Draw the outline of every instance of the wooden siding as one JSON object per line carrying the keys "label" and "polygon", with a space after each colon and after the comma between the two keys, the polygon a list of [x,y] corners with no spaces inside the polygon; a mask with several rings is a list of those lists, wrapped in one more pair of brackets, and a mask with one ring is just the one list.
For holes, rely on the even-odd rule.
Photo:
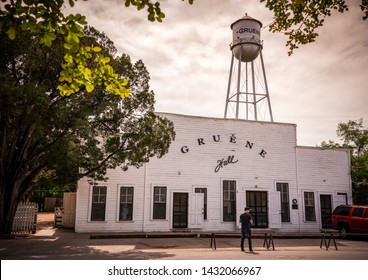
{"label": "wooden siding", "polygon": [[[298,197],[300,209],[300,220],[303,226],[303,231],[314,231],[321,228],[320,209],[320,194],[331,195],[332,199],[332,209],[339,205],[338,193],[347,193],[348,197],[348,202],[352,204],[352,195],[350,171],[350,154],[348,149],[327,149],[308,147],[297,147],[298,169],[298,179],[299,195]],[[303,196],[305,191],[310,192],[314,192],[315,205],[316,211],[316,222],[305,222],[304,204],[304,200]]]}
{"label": "wooden siding", "polygon": [[[319,158],[330,157],[325,162],[336,166],[329,166],[330,176],[326,179],[331,185],[326,190],[336,192],[332,183],[333,172],[338,173],[342,176],[340,180],[334,178],[335,182],[339,181],[339,191],[347,192],[350,175],[344,171],[350,169],[346,152],[338,151],[327,155],[318,150],[296,147],[296,125],[289,124],[197,117],[172,114],[161,114],[174,122],[176,138],[170,147],[169,153],[160,159],[152,158],[149,163],[139,169],[131,168],[125,173],[119,168],[108,171],[109,181],[96,183],[102,186],[107,186],[106,220],[102,222],[89,222],[91,188],[86,178],[82,179],[78,184],[77,199],[76,232],[105,232],[168,231],[172,230],[172,198],[174,192],[194,193],[196,187],[207,187],[207,218],[203,225],[202,231],[237,231],[237,222],[222,222],[222,180],[235,180],[237,191],[237,215],[241,214],[245,204],[246,191],[275,191],[277,182],[288,183],[290,201],[295,198],[299,201],[298,210],[290,209],[290,222],[282,224],[282,231],[318,230],[319,225],[305,224],[302,219],[302,189],[311,189],[321,191],[316,179],[311,180],[308,174],[315,173],[319,176],[325,175],[312,163],[321,162]],[[120,222],[117,215],[119,199],[118,186],[134,186],[134,198],[133,221]],[[153,186],[167,186],[166,220],[152,220]]]}

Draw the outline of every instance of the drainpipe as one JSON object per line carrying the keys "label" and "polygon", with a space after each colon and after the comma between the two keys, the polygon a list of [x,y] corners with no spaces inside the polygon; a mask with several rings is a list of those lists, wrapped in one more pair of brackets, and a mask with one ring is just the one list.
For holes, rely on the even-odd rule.
{"label": "drainpipe", "polygon": [[144,173],[143,190],[143,207],[142,224],[142,232],[146,231],[145,230],[145,220],[146,198],[146,193],[147,175],[147,163],[144,163]]}
{"label": "drainpipe", "polygon": [[[298,159],[298,151],[296,141],[295,142],[295,157],[296,175],[296,188],[297,192],[298,206],[298,222],[299,234],[301,231],[301,221],[300,216],[301,198],[302,197],[299,193],[299,176]],[[296,139],[296,124],[295,126],[295,141]]]}
{"label": "drainpipe", "polygon": [[[351,202],[353,205],[354,201],[353,203],[352,190],[352,180],[351,175],[352,171],[351,164],[351,156],[350,149],[347,149],[346,154],[347,152],[348,162],[348,170],[349,178],[348,182],[349,186],[349,194],[351,194]],[[349,201],[349,197],[346,202],[348,205]]]}

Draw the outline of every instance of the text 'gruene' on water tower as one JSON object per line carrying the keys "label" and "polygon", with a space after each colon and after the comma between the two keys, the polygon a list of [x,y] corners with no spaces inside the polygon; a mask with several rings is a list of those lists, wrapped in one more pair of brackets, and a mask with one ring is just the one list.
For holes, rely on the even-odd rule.
{"label": "text 'gruene' on water tower", "polygon": [[262,54],[261,29],[263,23],[247,15],[231,24],[231,28],[233,31],[233,40],[230,46],[232,54],[227,94],[224,117],[229,118],[242,119],[260,121],[273,121],[271,106],[266,77]]}

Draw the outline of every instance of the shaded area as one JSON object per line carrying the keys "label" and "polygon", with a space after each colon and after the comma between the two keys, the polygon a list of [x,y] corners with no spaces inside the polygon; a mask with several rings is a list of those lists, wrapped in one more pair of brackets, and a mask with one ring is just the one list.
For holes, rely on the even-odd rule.
{"label": "shaded area", "polygon": [[0,241],[0,256],[2,260],[19,260],[23,259],[34,260],[60,260],[67,259],[90,260],[110,260],[123,259],[136,260],[159,259],[171,257],[175,256],[169,253],[155,252],[145,252],[135,249],[130,249],[126,250],[127,246],[125,245],[111,244],[90,244],[84,240],[82,241],[77,239],[69,240],[57,238],[59,239],[48,239],[44,240],[26,239],[22,240],[18,239],[9,240],[6,242]]}

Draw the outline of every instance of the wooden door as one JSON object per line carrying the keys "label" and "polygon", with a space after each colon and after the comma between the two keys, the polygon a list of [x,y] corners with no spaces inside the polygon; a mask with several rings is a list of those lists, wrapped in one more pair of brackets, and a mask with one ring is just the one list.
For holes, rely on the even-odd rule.
{"label": "wooden door", "polygon": [[69,193],[64,193],[63,196],[63,206],[64,210],[62,218],[62,226],[68,228],[74,228],[75,226],[76,205],[76,194],[75,192],[71,192]]}
{"label": "wooden door", "polygon": [[188,193],[174,193],[173,196],[173,228],[187,228],[188,226]]}
{"label": "wooden door", "polygon": [[321,220],[322,228],[327,229],[332,227],[332,206],[331,195],[320,195],[320,200],[321,216]]}

